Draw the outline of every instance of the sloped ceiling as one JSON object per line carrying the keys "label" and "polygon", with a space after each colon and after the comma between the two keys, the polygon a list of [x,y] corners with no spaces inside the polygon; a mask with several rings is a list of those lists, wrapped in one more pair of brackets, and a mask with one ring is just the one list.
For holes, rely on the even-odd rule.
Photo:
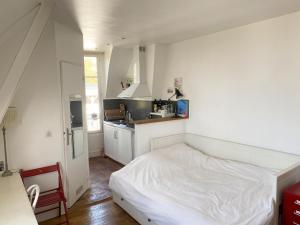
{"label": "sloped ceiling", "polygon": [[9,105],[15,93],[19,81],[34,48],[53,9],[54,1],[48,0],[41,4],[37,1],[24,0],[24,2],[15,0],[11,0],[9,1],[1,2],[0,15],[1,15],[0,22],[1,27],[0,40],[0,116],[0,121],[2,120]]}
{"label": "sloped ceiling", "polygon": [[14,23],[32,9],[40,2],[37,0],[4,0],[6,1],[1,1],[0,6],[0,38],[3,33]]}
{"label": "sloped ceiling", "polygon": [[1,88],[10,67],[21,46],[27,32],[28,31],[37,12],[37,7],[40,1],[34,0],[21,0],[23,1],[15,0],[11,0],[7,1],[2,1],[0,9],[0,88]]}
{"label": "sloped ceiling", "polygon": [[22,15],[22,19],[19,19],[15,22],[12,23],[14,24],[8,28],[10,29],[6,29],[6,33],[2,33],[2,36],[0,36],[0,87],[1,89],[3,83],[7,76],[9,70],[24,40],[27,33],[30,28],[34,18],[38,10],[38,8],[37,7],[32,10],[31,10],[23,16]]}
{"label": "sloped ceiling", "polygon": [[7,1],[2,1],[0,9],[0,89],[5,79],[9,69],[23,41],[27,32],[28,31],[37,12],[37,6],[39,2],[35,0],[26,0],[22,1],[16,0],[11,0]]}
{"label": "sloped ceiling", "polygon": [[106,44],[123,45],[131,45],[139,43],[168,43],[219,31],[235,27],[286,14],[300,10],[300,0],[220,0],[216,1],[210,0],[57,0],[56,3],[58,7],[69,12],[71,16],[75,19],[84,35],[84,44],[86,50],[103,50]]}

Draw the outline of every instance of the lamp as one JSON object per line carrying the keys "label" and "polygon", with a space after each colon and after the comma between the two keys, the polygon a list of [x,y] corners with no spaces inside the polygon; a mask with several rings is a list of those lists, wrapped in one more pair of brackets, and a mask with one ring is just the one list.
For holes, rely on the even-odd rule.
{"label": "lamp", "polygon": [[170,101],[172,97],[173,98],[175,95],[176,97],[176,99],[182,98],[184,96],[177,87],[176,89],[175,87],[175,93],[167,100]]}
{"label": "lamp", "polygon": [[3,173],[2,172],[2,177],[10,176],[13,174],[8,168],[7,152],[6,137],[6,128],[10,126],[15,121],[16,115],[16,108],[14,107],[9,107],[1,123],[2,130],[3,134],[4,150],[5,160],[5,169]]}

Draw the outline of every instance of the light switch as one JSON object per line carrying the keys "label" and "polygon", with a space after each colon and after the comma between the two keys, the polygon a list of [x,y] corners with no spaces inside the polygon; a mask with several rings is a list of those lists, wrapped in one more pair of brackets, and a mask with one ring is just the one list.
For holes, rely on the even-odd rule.
{"label": "light switch", "polygon": [[50,130],[46,132],[46,137],[52,137],[52,132]]}

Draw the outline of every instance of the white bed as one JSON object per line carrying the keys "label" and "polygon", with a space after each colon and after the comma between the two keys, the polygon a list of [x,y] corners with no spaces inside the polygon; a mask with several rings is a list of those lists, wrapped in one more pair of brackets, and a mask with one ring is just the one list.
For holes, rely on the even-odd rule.
{"label": "white bed", "polygon": [[247,225],[259,225],[278,224],[279,189],[299,179],[299,157],[291,155],[234,143],[191,134],[181,134],[155,139],[151,143],[152,153],[142,155],[124,168],[112,175],[110,181],[110,186],[113,191],[113,199],[141,224],[172,225]]}

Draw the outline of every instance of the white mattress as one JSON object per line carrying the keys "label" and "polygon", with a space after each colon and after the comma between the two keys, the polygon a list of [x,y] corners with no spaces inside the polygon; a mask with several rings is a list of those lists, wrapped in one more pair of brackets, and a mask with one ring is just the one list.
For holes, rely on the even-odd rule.
{"label": "white mattress", "polygon": [[273,215],[273,201],[272,197],[273,190],[272,179],[274,179],[272,172],[266,169],[247,164],[226,160],[217,159],[203,154],[184,144],[178,144],[143,155],[136,159],[120,170],[112,174],[109,184],[111,188],[158,225],[265,225],[270,223]]}

